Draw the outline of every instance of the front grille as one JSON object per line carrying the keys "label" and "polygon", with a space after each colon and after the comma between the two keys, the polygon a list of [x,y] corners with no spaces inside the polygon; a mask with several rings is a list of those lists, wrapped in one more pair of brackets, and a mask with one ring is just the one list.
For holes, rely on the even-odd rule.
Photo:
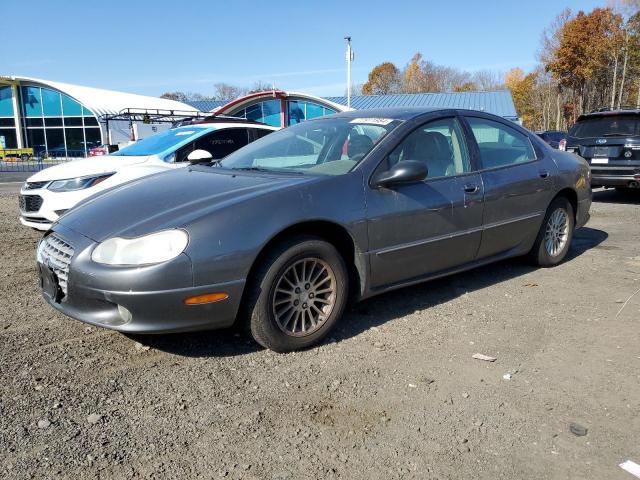
{"label": "front grille", "polygon": [[66,296],[68,289],[68,285],[69,265],[74,254],[74,250],[72,246],[54,233],[48,236],[43,238],[38,248],[38,261],[43,264],[49,266],[57,276],[61,290]]}
{"label": "front grille", "polygon": [[40,209],[43,202],[43,198],[38,195],[19,195],[19,205],[21,210],[25,212],[36,212]]}
{"label": "front grille", "polygon": [[47,185],[48,181],[43,181],[39,182],[26,182],[24,185],[24,189],[27,190],[40,189]]}

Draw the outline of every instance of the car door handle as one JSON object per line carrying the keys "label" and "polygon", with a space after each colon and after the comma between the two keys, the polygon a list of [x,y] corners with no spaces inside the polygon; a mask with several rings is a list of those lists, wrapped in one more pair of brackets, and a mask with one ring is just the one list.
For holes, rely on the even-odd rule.
{"label": "car door handle", "polygon": [[473,194],[479,192],[480,188],[478,185],[474,184],[468,184],[464,186],[464,192],[469,194]]}
{"label": "car door handle", "polygon": [[539,172],[539,176],[542,178],[548,178],[550,174],[551,173],[547,170],[542,170]]}

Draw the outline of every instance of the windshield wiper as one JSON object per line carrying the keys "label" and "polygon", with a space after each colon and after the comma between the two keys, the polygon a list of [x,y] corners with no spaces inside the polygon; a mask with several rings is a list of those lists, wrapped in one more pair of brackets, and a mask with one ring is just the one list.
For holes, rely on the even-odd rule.
{"label": "windshield wiper", "polygon": [[231,170],[250,171],[255,171],[271,173],[284,173],[300,175],[304,175],[304,173],[299,171],[282,169],[272,169],[261,167],[252,166],[250,167],[232,167]]}
{"label": "windshield wiper", "polygon": [[636,136],[632,133],[606,133],[600,136],[605,137],[612,137],[619,136],[623,137],[630,136]]}
{"label": "windshield wiper", "polygon": [[260,167],[253,166],[249,167],[232,167],[231,170],[251,171],[255,171],[270,172],[271,170]]}

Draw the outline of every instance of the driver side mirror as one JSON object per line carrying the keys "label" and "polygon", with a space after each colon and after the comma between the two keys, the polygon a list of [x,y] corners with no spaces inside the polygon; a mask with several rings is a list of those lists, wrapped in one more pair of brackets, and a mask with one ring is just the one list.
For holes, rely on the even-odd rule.
{"label": "driver side mirror", "polygon": [[423,161],[409,160],[403,160],[394,165],[390,170],[382,172],[374,178],[374,182],[373,183],[375,187],[387,187],[396,184],[406,184],[420,182],[427,178],[428,172],[427,166]]}
{"label": "driver side mirror", "polygon": [[208,163],[212,161],[213,157],[211,153],[205,150],[201,149],[196,149],[188,155],[187,160],[192,164],[196,165],[194,164]]}

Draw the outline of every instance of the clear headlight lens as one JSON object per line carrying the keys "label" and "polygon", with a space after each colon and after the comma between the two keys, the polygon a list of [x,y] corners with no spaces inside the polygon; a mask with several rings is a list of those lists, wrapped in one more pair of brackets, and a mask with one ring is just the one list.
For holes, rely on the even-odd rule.
{"label": "clear headlight lens", "polygon": [[99,244],[92,253],[92,260],[98,263],[113,265],[141,265],[159,263],[173,259],[182,253],[188,244],[188,234],[182,230],[167,230],[140,237],[129,239],[117,237],[111,238]]}
{"label": "clear headlight lens", "polygon": [[111,173],[68,179],[54,181],[49,184],[48,189],[55,192],[64,192],[80,190],[92,187],[111,177],[115,172]]}

